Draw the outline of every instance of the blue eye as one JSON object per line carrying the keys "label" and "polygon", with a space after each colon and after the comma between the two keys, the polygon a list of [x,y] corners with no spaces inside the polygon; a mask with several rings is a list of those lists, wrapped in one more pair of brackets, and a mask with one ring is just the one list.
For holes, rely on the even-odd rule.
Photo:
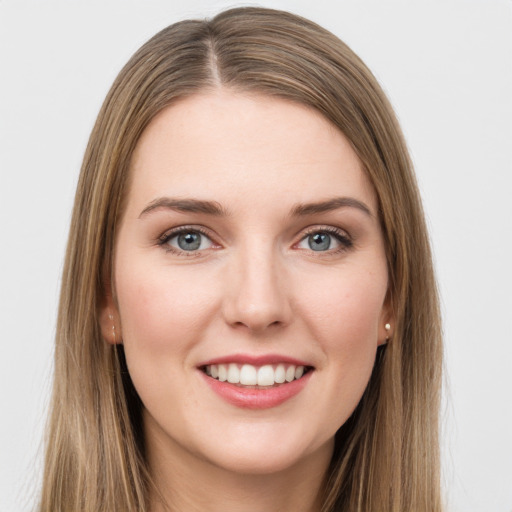
{"label": "blue eye", "polygon": [[332,240],[330,235],[326,233],[317,233],[308,236],[307,239],[309,247],[310,248],[315,251],[324,251],[330,249]]}
{"label": "blue eye", "polygon": [[179,232],[175,232],[168,235],[162,240],[162,244],[165,245],[170,246],[169,249],[172,250],[191,252],[203,250],[211,248],[213,244],[211,240],[207,236],[196,230],[192,230],[183,230]]}
{"label": "blue eye", "polygon": [[301,240],[297,246],[300,249],[306,249],[318,252],[337,251],[350,248],[352,245],[352,241],[346,233],[336,228],[330,229],[323,229],[312,231]]}

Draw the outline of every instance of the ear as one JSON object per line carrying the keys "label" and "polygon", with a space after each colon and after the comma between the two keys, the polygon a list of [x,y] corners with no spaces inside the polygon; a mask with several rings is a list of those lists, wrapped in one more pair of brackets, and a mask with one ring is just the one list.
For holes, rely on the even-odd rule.
{"label": "ear", "polygon": [[392,308],[390,302],[389,297],[387,297],[382,309],[379,319],[378,332],[378,346],[385,345],[393,336],[394,331],[396,323]]}
{"label": "ear", "polygon": [[99,316],[100,329],[103,337],[106,342],[110,344],[122,344],[122,335],[120,319],[118,309],[112,296],[110,284],[109,286],[105,286],[105,292],[100,309]]}

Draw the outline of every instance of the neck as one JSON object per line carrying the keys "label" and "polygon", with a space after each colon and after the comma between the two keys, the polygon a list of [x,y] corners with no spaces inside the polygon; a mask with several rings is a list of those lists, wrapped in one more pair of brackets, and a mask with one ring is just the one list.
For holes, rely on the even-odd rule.
{"label": "neck", "polygon": [[263,474],[254,474],[226,469],[188,451],[170,439],[147,437],[147,453],[150,470],[156,490],[150,498],[150,512],[216,512],[220,510],[224,512],[258,512],[262,510],[269,512],[319,512],[321,508],[323,486],[332,453],[333,443],[329,443],[299,461],[284,469]]}

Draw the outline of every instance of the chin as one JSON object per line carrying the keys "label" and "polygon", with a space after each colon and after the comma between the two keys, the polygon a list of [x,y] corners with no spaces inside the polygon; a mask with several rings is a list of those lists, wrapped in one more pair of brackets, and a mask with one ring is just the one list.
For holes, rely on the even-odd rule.
{"label": "chin", "polygon": [[254,475],[270,475],[300,467],[304,464],[308,465],[309,461],[313,458],[320,457],[330,460],[334,444],[334,437],[322,443],[311,444],[306,442],[304,437],[295,438],[290,435],[286,435],[286,430],[279,430],[278,436],[275,431],[266,437],[264,429],[259,434],[252,432],[252,437],[237,439],[226,434],[225,438],[230,440],[229,444],[223,443],[202,450],[202,454],[208,462],[227,471],[239,474]]}
{"label": "chin", "polygon": [[210,461],[215,465],[225,470],[233,473],[249,475],[269,475],[285,471],[299,464],[301,457],[298,457],[297,454],[289,454],[281,453],[277,454],[256,452],[252,453],[233,453],[223,457],[221,461]]}

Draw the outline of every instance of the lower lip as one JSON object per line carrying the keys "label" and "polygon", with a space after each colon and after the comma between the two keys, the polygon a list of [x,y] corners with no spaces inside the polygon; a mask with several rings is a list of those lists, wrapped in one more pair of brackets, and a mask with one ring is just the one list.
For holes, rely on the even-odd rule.
{"label": "lower lip", "polygon": [[265,409],[279,406],[295,396],[303,390],[310,378],[313,371],[311,370],[302,377],[289,383],[285,383],[278,386],[265,389],[244,388],[227,382],[222,382],[208,376],[203,372],[199,370],[206,382],[215,393],[229,403],[239,408],[252,409]]}

